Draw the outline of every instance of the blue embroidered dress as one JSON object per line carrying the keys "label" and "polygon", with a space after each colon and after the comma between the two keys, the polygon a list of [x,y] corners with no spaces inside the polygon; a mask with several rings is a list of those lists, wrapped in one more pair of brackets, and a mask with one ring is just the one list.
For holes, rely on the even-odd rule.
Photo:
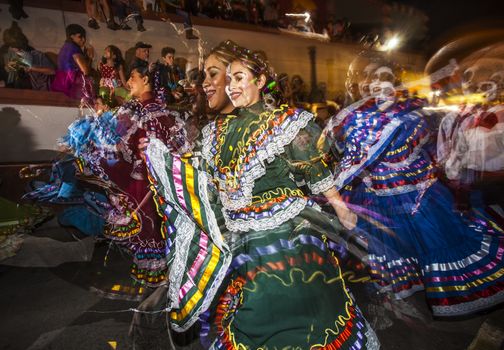
{"label": "blue embroidered dress", "polygon": [[389,289],[399,298],[407,297],[416,291],[425,289],[427,300],[434,314],[438,316],[454,316],[468,314],[488,308],[504,301],[504,264],[502,260],[504,245],[503,231],[482,210],[465,215],[454,211],[453,195],[438,179],[437,168],[432,155],[434,151],[426,118],[422,111],[423,100],[406,100],[398,102],[390,109],[383,111],[377,109],[374,98],[366,102],[346,108],[330,122],[327,130],[334,147],[342,157],[335,172],[335,183],[343,198],[357,210],[366,213],[359,218],[358,227],[368,233],[369,263],[372,275],[380,286]]}

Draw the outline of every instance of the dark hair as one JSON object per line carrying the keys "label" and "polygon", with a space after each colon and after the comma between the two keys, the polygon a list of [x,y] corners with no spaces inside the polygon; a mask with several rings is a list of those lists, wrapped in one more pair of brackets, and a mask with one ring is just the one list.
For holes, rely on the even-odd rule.
{"label": "dark hair", "polygon": [[175,55],[175,49],[171,47],[164,47],[161,52],[161,56],[164,57],[168,54],[170,53],[174,55]]}
{"label": "dark hair", "polygon": [[270,65],[266,53],[263,51],[253,51],[235,44],[234,50],[236,53],[236,60],[240,61],[242,65],[249,69],[253,73],[254,77],[258,78],[262,75],[264,75],[266,79],[265,84],[261,92],[263,103],[267,109],[271,109],[275,108],[282,103],[283,97],[278,85],[274,71]]}
{"label": "dark hair", "polygon": [[130,74],[135,70],[143,77],[147,76],[149,78],[148,82],[151,88],[153,89],[155,88],[154,83],[154,73],[149,71],[149,65],[145,62],[141,61],[143,62],[136,61],[131,68],[131,72]]}
{"label": "dark hair", "polygon": [[9,47],[18,48],[18,49],[27,50],[29,49],[28,38],[24,34],[19,26],[17,22],[13,21],[10,28],[4,30],[3,37],[4,44]]}
{"label": "dark hair", "polygon": [[[113,64],[115,69],[119,68],[124,62],[124,60],[122,56],[121,50],[117,47],[113,45],[110,45],[106,47],[105,50],[108,48],[115,57],[114,61],[113,59]],[[105,64],[107,60],[105,57],[102,57],[102,63]]]}
{"label": "dark hair", "polygon": [[86,33],[85,29],[81,26],[77,24],[69,24],[66,28],[66,34],[67,40],[71,40],[71,36],[77,34],[81,34],[82,37],[86,37]]}
{"label": "dark hair", "polygon": [[221,62],[227,67],[232,62],[236,59],[236,51],[234,48],[239,46],[230,40],[226,40],[221,42],[210,51],[206,57],[213,55]]}

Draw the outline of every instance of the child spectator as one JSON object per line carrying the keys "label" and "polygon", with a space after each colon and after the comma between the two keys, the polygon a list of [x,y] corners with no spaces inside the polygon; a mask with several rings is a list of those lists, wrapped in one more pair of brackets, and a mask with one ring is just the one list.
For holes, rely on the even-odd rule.
{"label": "child spectator", "polygon": [[103,57],[99,64],[100,82],[99,95],[108,106],[113,106],[116,104],[120,104],[127,98],[128,92],[126,88],[127,82],[124,70],[124,61],[120,49],[113,45],[110,45],[105,48]]}
{"label": "child spectator", "polygon": [[77,24],[71,24],[66,27],[66,35],[67,39],[61,49],[58,55],[58,66],[55,78],[52,84],[52,90],[62,92],[71,98],[80,99],[84,98],[89,104],[94,99],[93,82],[89,75],[91,74],[91,64],[94,54],[94,50],[90,47],[85,47],[86,39],[86,33],[84,28]]}
{"label": "child spectator", "polygon": [[158,67],[160,74],[160,85],[166,89],[165,98],[166,96],[166,103],[171,104],[180,102],[183,97],[184,93],[183,87],[178,84],[180,80],[185,79],[185,73],[179,66],[174,63],[175,59],[175,49],[171,47],[163,47],[161,54],[161,58]]}

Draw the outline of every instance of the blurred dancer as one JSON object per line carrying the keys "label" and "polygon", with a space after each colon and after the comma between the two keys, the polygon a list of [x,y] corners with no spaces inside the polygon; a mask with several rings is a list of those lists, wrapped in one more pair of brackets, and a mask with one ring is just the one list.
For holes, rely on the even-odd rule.
{"label": "blurred dancer", "polygon": [[369,250],[368,260],[372,275],[381,291],[389,291],[397,298],[404,298],[419,290],[425,290],[428,302],[435,316],[455,316],[471,314],[491,307],[504,301],[504,277],[501,272],[504,265],[500,251],[504,246],[503,230],[482,211],[462,215],[453,211],[453,195],[438,179],[438,170],[433,157],[435,150],[423,109],[424,100],[405,97],[400,85],[400,67],[380,57],[374,57],[375,68],[370,77],[369,89],[370,97],[357,102],[341,111],[329,124],[327,131],[333,139],[333,147],[341,153],[341,159],[335,170],[336,187],[350,207],[361,215],[357,226],[368,234]]}

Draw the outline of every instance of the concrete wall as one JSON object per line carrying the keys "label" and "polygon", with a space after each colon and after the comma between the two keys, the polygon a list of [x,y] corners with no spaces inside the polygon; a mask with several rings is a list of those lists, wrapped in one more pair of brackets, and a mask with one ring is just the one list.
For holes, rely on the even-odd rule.
{"label": "concrete wall", "polygon": [[0,102],[0,163],[10,163],[44,161],[51,160],[57,155],[57,139],[66,133],[68,125],[72,123],[79,115],[78,108],[27,105],[5,104]]}
{"label": "concrete wall", "polygon": [[[95,47],[97,60],[107,45],[114,44],[125,52],[139,40],[153,44],[151,60],[159,59],[162,46],[173,46],[177,51],[177,55],[188,58],[188,68],[194,67],[198,64],[199,44],[204,52],[223,40],[230,39],[251,49],[259,49],[264,50],[278,73],[286,72],[290,75],[300,74],[309,86],[310,80],[310,65],[307,47],[315,46],[317,51],[316,69],[318,82],[326,82],[330,99],[339,90],[344,90],[344,81],[348,65],[361,49],[358,45],[326,43],[287,34],[258,32],[206,26],[196,26],[200,32],[201,42],[194,40],[188,41],[184,39],[181,23],[173,24],[160,21],[148,20],[144,23],[148,31],[141,33],[135,31],[109,31],[103,24],[100,30],[88,30],[88,42]],[[8,104],[0,100],[0,162],[21,162],[49,160],[55,153],[57,139],[65,133],[68,125],[77,118],[79,112],[77,108]],[[29,39],[32,46],[42,51],[58,52],[65,39],[64,28],[71,23],[77,23],[87,28],[87,16],[83,13],[25,7],[30,18],[19,21],[20,27]],[[413,70],[423,71],[424,61],[420,55],[397,53],[395,58]],[[0,4],[0,31],[10,27],[11,21],[6,4]]]}
{"label": "concrete wall", "polygon": [[[348,65],[356,54],[363,49],[358,45],[334,43],[326,43],[311,39],[300,38],[294,35],[287,34],[258,32],[225,28],[204,26],[195,26],[200,31],[202,51],[206,52],[222,40],[230,39],[251,49],[261,49],[267,53],[271,62],[277,73],[286,72],[290,75],[299,74],[303,77],[309,86],[310,80],[310,66],[308,52],[308,46],[315,46],[317,50],[317,82],[326,82],[329,96],[342,89]],[[124,52],[140,40],[152,44],[151,61],[159,58],[162,46],[173,46],[177,51],[177,55],[188,58],[188,69],[194,67],[198,64],[199,42],[195,40],[185,40],[180,23],[175,24],[159,21],[149,20],[145,21],[146,32],[140,33],[134,29],[130,31],[110,31],[102,24],[101,30],[93,30],[87,28],[87,16],[83,13],[52,10],[30,7],[26,7],[26,12],[30,15],[29,19],[20,21],[19,24],[29,39],[32,46],[43,51],[58,52],[65,39],[64,29],[67,24],[74,23],[80,24],[88,30],[88,42],[96,49],[96,59],[100,58],[104,48],[110,44],[116,45]],[[424,61],[421,55],[401,53],[395,53],[395,59],[414,70],[423,71]],[[11,19],[7,10],[7,5],[0,5],[0,25],[2,30],[10,26]]]}

